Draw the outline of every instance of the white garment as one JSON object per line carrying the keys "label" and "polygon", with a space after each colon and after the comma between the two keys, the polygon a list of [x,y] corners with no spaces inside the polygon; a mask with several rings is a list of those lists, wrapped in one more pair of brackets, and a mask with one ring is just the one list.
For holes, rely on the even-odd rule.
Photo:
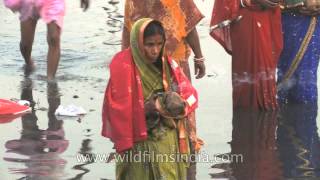
{"label": "white garment", "polygon": [[86,112],[82,107],[78,107],[72,104],[70,105],[69,105],[65,107],[61,105],[56,109],[55,114],[57,116],[77,116],[86,114]]}

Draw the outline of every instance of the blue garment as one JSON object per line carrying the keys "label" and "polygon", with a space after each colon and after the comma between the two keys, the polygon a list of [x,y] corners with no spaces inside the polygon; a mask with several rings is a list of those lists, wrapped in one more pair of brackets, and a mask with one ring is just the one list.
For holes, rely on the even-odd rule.
{"label": "blue garment", "polygon": [[290,104],[281,107],[281,113],[279,117],[279,124],[277,130],[277,141],[279,153],[279,157],[282,163],[283,174],[286,179],[289,178],[296,179],[294,178],[311,179],[312,176],[315,179],[320,179],[320,141],[316,122],[318,109],[317,105],[313,104],[298,104],[294,105]]}
{"label": "blue garment", "polygon": [[[313,103],[317,103],[317,73],[318,65],[320,57],[320,16],[317,16],[317,22],[315,32],[314,32],[310,42],[304,55],[298,67],[291,77],[287,82],[280,85],[278,84],[278,100],[280,104],[287,103],[302,103],[306,104]],[[282,14],[282,22],[284,37],[284,48],[279,61],[278,66],[278,83],[281,82],[285,74],[288,70],[299,49],[304,38],[310,25],[311,17],[292,13],[293,12],[286,12]]]}

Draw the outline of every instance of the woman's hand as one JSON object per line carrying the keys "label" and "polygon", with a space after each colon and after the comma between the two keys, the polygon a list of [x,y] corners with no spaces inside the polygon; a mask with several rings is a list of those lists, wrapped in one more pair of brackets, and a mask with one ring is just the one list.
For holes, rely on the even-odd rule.
{"label": "woman's hand", "polygon": [[316,8],[312,9],[312,10],[305,7],[301,7],[299,10],[300,13],[307,16],[316,16],[320,15],[320,7],[318,8]]}
{"label": "woman's hand", "polygon": [[84,10],[82,11],[86,11],[89,7],[90,1],[88,0],[80,0],[80,7]]}
{"label": "woman's hand", "polygon": [[156,95],[153,94],[148,100],[148,101],[145,102],[144,106],[144,110],[146,114],[153,113],[151,112],[158,111],[157,107],[156,106],[156,100],[158,99]]}
{"label": "woman's hand", "polygon": [[199,79],[205,76],[206,72],[206,68],[204,62],[205,61],[194,61],[194,67],[196,78],[197,79]]}
{"label": "woman's hand", "polygon": [[184,99],[182,99],[180,95],[178,93],[170,91],[166,92],[155,100],[155,108],[162,116],[167,117],[174,118],[184,116],[186,112],[186,105],[187,105]]}
{"label": "woman's hand", "polygon": [[278,6],[279,6],[281,0],[255,0],[255,2],[261,5],[263,6],[261,7],[270,8],[274,8]]}
{"label": "woman's hand", "polygon": [[300,8],[299,11],[302,14],[309,16],[315,16],[320,14],[320,1],[316,0],[306,0],[305,2],[305,6]]}
{"label": "woman's hand", "polygon": [[166,115],[166,114],[161,105],[159,98],[158,97],[155,101],[154,106],[155,104],[155,109],[162,115]]}
{"label": "woman's hand", "polygon": [[196,79],[198,79],[202,78],[205,74],[205,67],[204,60],[201,49],[200,44],[198,33],[196,27],[192,29],[187,36],[187,38],[186,39],[192,50],[196,58],[194,58],[194,60],[199,59],[201,59],[202,62],[198,61],[196,63],[196,60],[194,64]]}

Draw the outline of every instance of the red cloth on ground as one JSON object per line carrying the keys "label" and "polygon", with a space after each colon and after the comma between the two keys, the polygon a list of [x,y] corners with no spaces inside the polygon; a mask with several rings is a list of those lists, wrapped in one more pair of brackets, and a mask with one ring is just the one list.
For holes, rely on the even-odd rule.
{"label": "red cloth on ground", "polygon": [[0,100],[0,115],[15,115],[24,113],[30,111],[30,107],[28,106],[21,105],[15,102],[9,100],[1,99]]}
{"label": "red cloth on ground", "polygon": [[21,105],[15,102],[9,100],[1,99],[0,100],[0,123],[6,123],[10,122],[15,119],[21,116],[31,110],[30,107]]}

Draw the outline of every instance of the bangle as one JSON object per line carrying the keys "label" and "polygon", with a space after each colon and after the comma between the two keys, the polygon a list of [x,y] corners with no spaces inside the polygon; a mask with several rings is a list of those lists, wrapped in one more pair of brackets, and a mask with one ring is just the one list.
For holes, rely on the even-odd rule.
{"label": "bangle", "polygon": [[246,6],[244,2],[242,1],[244,0],[240,0],[241,7],[245,8]]}
{"label": "bangle", "polygon": [[267,2],[273,6],[275,6],[279,5],[279,3],[273,2],[269,0],[266,0],[266,2]]}
{"label": "bangle", "polygon": [[204,57],[198,58],[194,57],[194,62],[204,62],[205,60],[205,58]]}

